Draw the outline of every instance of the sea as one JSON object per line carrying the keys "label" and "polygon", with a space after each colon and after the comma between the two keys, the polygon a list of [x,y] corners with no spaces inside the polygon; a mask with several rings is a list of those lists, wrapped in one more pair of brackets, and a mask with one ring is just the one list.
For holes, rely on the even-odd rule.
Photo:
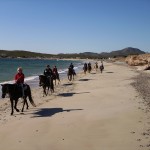
{"label": "sea", "polygon": [[[23,73],[25,74],[25,83],[29,84],[31,88],[37,87],[39,83],[39,75],[43,74],[44,70],[48,64],[52,68],[56,65],[58,72],[60,76],[60,79],[67,78],[67,71],[70,64],[71,63],[73,63],[76,73],[78,73],[83,67],[84,61],[78,60],[69,60],[57,59],[53,60],[49,59],[32,59],[14,58],[0,58],[0,84],[3,84],[8,83],[13,84],[14,82],[14,77],[17,72],[17,68],[20,67],[24,68],[23,69]],[[0,87],[0,100],[1,98],[1,85]]]}

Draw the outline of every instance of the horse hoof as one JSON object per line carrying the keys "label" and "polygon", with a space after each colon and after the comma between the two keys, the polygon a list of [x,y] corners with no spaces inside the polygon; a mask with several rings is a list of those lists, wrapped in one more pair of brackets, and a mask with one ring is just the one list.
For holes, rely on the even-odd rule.
{"label": "horse hoof", "polygon": [[20,112],[18,111],[20,110],[16,109],[17,112]]}

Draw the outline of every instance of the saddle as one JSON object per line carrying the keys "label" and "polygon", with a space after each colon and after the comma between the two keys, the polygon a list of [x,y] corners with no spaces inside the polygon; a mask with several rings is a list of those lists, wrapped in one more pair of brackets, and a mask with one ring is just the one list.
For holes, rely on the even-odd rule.
{"label": "saddle", "polygon": [[[21,84],[16,84],[15,82],[15,88],[17,91],[22,93],[22,88]],[[27,90],[28,85],[27,84],[23,84],[23,89],[24,91]]]}

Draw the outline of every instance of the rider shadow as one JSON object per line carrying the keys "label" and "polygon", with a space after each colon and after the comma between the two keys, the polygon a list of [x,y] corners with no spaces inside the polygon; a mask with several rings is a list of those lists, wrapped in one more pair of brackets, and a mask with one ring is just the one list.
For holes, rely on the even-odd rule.
{"label": "rider shadow", "polygon": [[76,94],[89,93],[91,92],[83,92],[77,93],[71,92],[69,93],[59,93],[57,96],[69,97],[74,95],[75,94]]}
{"label": "rider shadow", "polygon": [[31,118],[40,117],[49,117],[58,113],[67,112],[73,111],[84,110],[82,109],[64,109],[63,111],[63,108],[41,108],[41,109],[34,113],[33,112],[34,116]]}

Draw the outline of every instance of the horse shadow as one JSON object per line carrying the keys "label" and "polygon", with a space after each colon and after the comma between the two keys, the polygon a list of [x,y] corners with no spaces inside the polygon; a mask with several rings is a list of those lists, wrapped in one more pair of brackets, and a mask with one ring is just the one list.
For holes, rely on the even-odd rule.
{"label": "horse shadow", "polygon": [[79,79],[79,81],[88,81],[92,79],[90,79]]}
{"label": "horse shadow", "polygon": [[93,74],[97,74],[95,73],[90,73]]}
{"label": "horse shadow", "polygon": [[58,113],[67,112],[73,111],[84,110],[82,109],[70,109],[56,108],[42,108],[40,109],[34,113],[32,114],[35,115],[31,118],[42,117],[50,117]]}
{"label": "horse shadow", "polygon": [[75,94],[80,94],[87,93],[91,93],[89,92],[82,92],[78,93],[72,92],[69,93],[69,92],[65,93],[59,93],[57,96],[69,97],[74,95]]}
{"label": "horse shadow", "polygon": [[115,73],[113,72],[105,72],[108,73]]}
{"label": "horse shadow", "polygon": [[70,86],[74,84],[71,83],[65,83],[67,84],[63,84],[63,86]]}

